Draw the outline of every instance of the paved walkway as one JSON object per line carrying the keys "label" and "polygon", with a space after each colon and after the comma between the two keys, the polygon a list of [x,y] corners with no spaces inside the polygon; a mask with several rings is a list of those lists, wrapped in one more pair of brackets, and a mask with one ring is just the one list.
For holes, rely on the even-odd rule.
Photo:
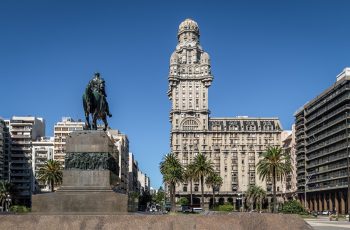
{"label": "paved walkway", "polygon": [[310,225],[316,230],[349,230],[350,228],[350,222],[344,220],[336,221],[329,221],[328,217],[320,217],[316,219],[305,219],[306,222]]}

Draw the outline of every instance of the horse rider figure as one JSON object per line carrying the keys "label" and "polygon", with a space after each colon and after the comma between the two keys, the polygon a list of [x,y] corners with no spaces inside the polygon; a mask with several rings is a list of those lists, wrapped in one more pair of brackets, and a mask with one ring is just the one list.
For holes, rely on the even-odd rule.
{"label": "horse rider figure", "polygon": [[[107,96],[105,90],[105,82],[103,78],[101,78],[99,73],[95,73],[93,78],[89,82],[87,86],[83,95],[83,104],[85,115],[86,121],[85,125],[85,129],[92,129],[97,130],[97,119],[102,119],[105,125],[104,130],[106,130],[108,126],[107,117],[113,117],[109,110],[109,106],[106,98]],[[90,113],[92,117],[92,126],[90,125],[89,118]]]}

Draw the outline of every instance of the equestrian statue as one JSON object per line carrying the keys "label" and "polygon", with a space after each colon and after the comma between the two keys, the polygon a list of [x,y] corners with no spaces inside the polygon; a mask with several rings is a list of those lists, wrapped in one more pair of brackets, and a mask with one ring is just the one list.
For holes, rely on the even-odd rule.
{"label": "equestrian statue", "polygon": [[[103,130],[106,131],[108,126],[107,117],[112,117],[112,113],[110,115],[108,103],[106,99],[107,96],[105,90],[105,83],[104,79],[100,77],[100,73],[95,73],[93,78],[89,82],[87,86],[83,95],[83,104],[85,115],[86,120],[85,125],[85,129],[90,130],[97,130],[97,120],[100,119],[103,121],[105,126]],[[92,126],[89,121],[90,113],[92,118]]]}

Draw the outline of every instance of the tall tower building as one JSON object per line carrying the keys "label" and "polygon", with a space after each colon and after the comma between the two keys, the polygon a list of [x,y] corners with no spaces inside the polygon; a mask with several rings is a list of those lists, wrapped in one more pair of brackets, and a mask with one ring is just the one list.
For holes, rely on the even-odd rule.
{"label": "tall tower building", "polygon": [[348,198],[349,154],[349,143],[350,91],[350,67],[343,70],[336,78],[336,82],[303,106],[294,114],[295,118],[296,146],[297,187],[298,197],[305,206],[312,211],[335,210],[342,214],[349,213],[347,202]]}
{"label": "tall tower building", "polygon": [[[168,94],[169,98],[172,102],[172,108],[170,114],[170,119],[172,126],[172,134],[176,134],[178,130],[182,127],[186,130],[208,130],[208,117],[210,112],[208,108],[208,89],[212,81],[213,77],[211,74],[210,61],[209,55],[202,48],[199,41],[200,36],[198,24],[194,21],[190,19],[187,19],[180,24],[178,32],[178,43],[175,50],[171,56],[170,60],[169,81],[169,89]],[[174,135],[170,136],[173,140]]]}
{"label": "tall tower building", "polygon": [[[281,135],[282,129],[278,118],[251,118],[247,116],[214,118],[210,117],[210,112],[208,104],[208,90],[213,79],[209,55],[205,52],[200,44],[200,31],[197,23],[191,19],[187,19],[179,25],[177,38],[178,42],[175,50],[171,56],[170,60],[168,97],[171,101],[170,121],[171,125],[171,152],[176,155],[185,168],[199,152],[203,154],[213,163],[215,171],[223,178],[223,184],[219,190],[216,203],[230,202],[237,207],[240,203],[238,198],[247,190],[250,185],[259,185],[271,193],[271,181],[261,181],[256,174],[256,165],[259,161],[261,155],[268,146],[281,146]],[[176,187],[176,197],[189,196],[189,184],[185,182]],[[204,185],[205,205],[212,205],[212,189]],[[195,197],[194,203],[199,203],[200,185],[198,181],[193,181],[193,188]],[[277,183],[277,189],[282,196],[282,180]]]}

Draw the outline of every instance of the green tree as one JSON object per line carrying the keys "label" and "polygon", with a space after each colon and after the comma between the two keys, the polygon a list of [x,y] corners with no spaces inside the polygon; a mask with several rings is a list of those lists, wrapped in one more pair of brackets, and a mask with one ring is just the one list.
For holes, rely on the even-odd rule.
{"label": "green tree", "polygon": [[171,204],[171,211],[175,211],[176,206],[175,201],[175,194],[176,184],[177,184],[183,181],[183,168],[180,162],[177,158],[173,153],[172,153],[165,155],[162,162],[160,162],[160,169],[161,173],[163,176],[163,181],[169,185],[170,196]]}
{"label": "green tree", "polygon": [[157,204],[163,204],[163,202],[165,199],[165,193],[161,185],[157,192],[158,193],[154,194],[154,198],[153,201]]}
{"label": "green tree", "polygon": [[190,184],[190,204],[192,207],[193,203],[193,180],[197,179],[194,174],[194,170],[195,166],[192,162],[192,164],[187,165],[183,173],[183,181],[185,182],[189,182]]}
{"label": "green tree", "polygon": [[257,171],[259,174],[260,179],[265,180],[265,178],[272,178],[273,184],[273,212],[277,212],[277,208],[276,207],[277,203],[276,194],[276,181],[277,177],[284,178],[287,174],[291,172],[291,166],[290,159],[288,155],[283,153],[281,148],[279,147],[268,147],[266,151],[266,152],[263,153],[263,159],[260,160],[257,165]]}
{"label": "green tree", "polygon": [[213,194],[213,209],[215,206],[215,190],[216,188],[220,188],[223,183],[223,179],[221,177],[218,173],[212,172],[214,173],[209,174],[206,179],[206,184],[207,186],[212,188]]}
{"label": "green tree", "polygon": [[39,170],[38,175],[38,179],[43,182],[46,183],[50,184],[51,188],[51,191],[54,192],[54,186],[62,183],[63,174],[62,171],[62,167],[60,163],[60,162],[53,160],[48,160],[45,165],[41,168]]}
{"label": "green tree", "polygon": [[3,206],[3,210],[5,210],[5,206],[6,198],[9,196],[13,195],[14,190],[14,186],[13,184],[8,182],[9,181],[0,181],[0,203],[2,208]]}
{"label": "green tree", "polygon": [[214,170],[211,161],[207,159],[207,157],[200,153],[194,158],[193,164],[195,165],[195,166],[193,171],[196,178],[199,178],[201,183],[201,206],[204,210],[204,178],[214,172]]}
{"label": "green tree", "polygon": [[178,204],[182,205],[180,206],[188,205],[189,203],[188,199],[185,197],[181,197],[178,202]]}
{"label": "green tree", "polygon": [[266,194],[266,192],[262,187],[254,185],[250,185],[246,193],[246,199],[250,204],[252,210],[254,205],[259,206],[259,208],[257,209],[261,210],[262,206],[262,202],[264,198],[265,200]]}

